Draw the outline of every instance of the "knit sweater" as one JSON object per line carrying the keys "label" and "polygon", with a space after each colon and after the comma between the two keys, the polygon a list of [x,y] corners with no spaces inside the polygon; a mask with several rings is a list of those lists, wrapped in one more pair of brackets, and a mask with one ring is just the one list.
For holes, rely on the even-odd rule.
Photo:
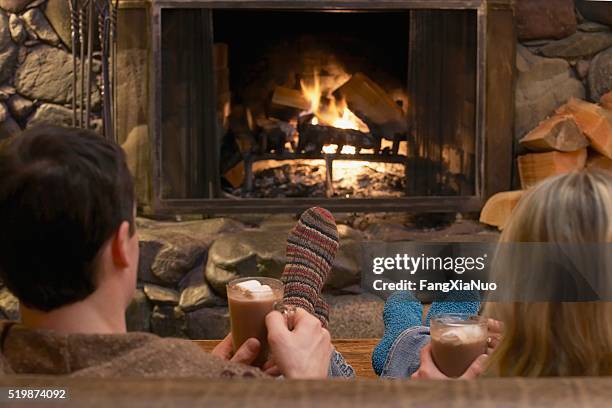
{"label": "knit sweater", "polygon": [[168,378],[189,377],[212,378],[253,377],[267,377],[260,369],[226,361],[203,351],[196,345],[186,340],[163,338],[147,333],[107,334],[63,334],[45,330],[36,330],[11,322],[0,322],[0,374],[61,375],[95,377],[149,377]]}

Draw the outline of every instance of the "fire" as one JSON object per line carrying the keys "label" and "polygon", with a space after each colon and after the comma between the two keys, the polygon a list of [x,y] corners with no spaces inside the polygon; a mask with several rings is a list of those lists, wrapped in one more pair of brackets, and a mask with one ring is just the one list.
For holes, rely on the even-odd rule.
{"label": "fire", "polygon": [[[324,145],[322,149],[323,153],[330,154],[334,154],[338,152],[338,148],[339,146],[335,144],[327,144],[329,145]],[[352,155],[357,154],[356,150],[356,146],[344,145],[341,150],[339,154]]]}
{"label": "fire", "polygon": [[[334,89],[323,89],[321,85],[321,79],[317,70],[315,71],[312,84],[308,84],[302,80],[301,83],[302,92],[305,97],[311,104],[309,113],[314,114],[311,124],[316,125],[323,125],[330,126],[342,129],[349,129],[358,130],[366,133],[370,132],[368,126],[349,109],[345,100],[336,98],[333,94]],[[342,84],[338,84],[337,88]]]}
{"label": "fire", "polygon": [[341,154],[352,154],[352,155],[356,154],[356,147],[354,146],[344,145],[341,151]]}
{"label": "fire", "polygon": [[323,153],[330,154],[334,154],[337,152],[338,146],[339,145],[331,144],[329,145],[324,145],[322,149]]}

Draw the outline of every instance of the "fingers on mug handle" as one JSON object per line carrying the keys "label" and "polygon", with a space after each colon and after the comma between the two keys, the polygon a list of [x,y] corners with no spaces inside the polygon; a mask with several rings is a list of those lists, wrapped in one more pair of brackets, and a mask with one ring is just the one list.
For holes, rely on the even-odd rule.
{"label": "fingers on mug handle", "polygon": [[288,330],[293,330],[295,326],[295,315],[297,310],[295,306],[288,304],[284,303],[283,301],[279,301],[274,304],[274,310],[281,313],[283,316],[287,325]]}

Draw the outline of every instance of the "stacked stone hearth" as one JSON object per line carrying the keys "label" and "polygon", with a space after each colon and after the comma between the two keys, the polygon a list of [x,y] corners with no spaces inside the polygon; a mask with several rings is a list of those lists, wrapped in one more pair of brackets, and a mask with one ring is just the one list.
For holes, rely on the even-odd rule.
{"label": "stacked stone hearth", "polygon": [[[140,243],[140,258],[137,290],[127,313],[128,330],[153,332],[160,335],[198,339],[222,338],[229,330],[227,302],[225,295],[225,284],[233,278],[252,275],[279,277],[285,264],[285,248],[287,235],[296,222],[296,217],[287,215],[270,216],[246,216],[177,222],[173,221],[154,221],[141,218],[137,220]],[[324,295],[331,305],[331,332],[335,338],[366,337],[380,337],[382,333],[382,299],[364,292],[359,285],[362,267],[361,243],[368,240],[387,241],[489,242],[497,239],[497,233],[471,220],[454,220],[454,216],[416,218],[401,214],[338,215],[341,244]],[[18,306],[14,297],[5,288],[0,290],[0,318],[18,319]]]}
{"label": "stacked stone hearth", "polygon": [[[185,222],[159,222],[139,219],[140,250],[139,288],[128,313],[128,325],[131,330],[151,331],[163,336],[179,336],[197,339],[220,338],[229,331],[228,313],[225,287],[230,280],[245,276],[259,276],[280,277],[286,261],[285,254],[286,239],[296,220],[295,216],[287,215],[222,218]],[[382,300],[360,289],[362,264],[361,243],[368,240],[387,241],[409,240],[414,241],[488,241],[496,239],[497,234],[472,221],[463,220],[452,223],[435,221],[436,228],[426,228],[405,215],[367,216],[348,215],[339,217],[339,229],[341,244],[325,289],[325,295],[331,305],[332,334],[336,337],[376,337],[382,335]]]}
{"label": "stacked stone hearth", "polygon": [[[72,121],[72,71],[71,38],[68,2],[64,0],[0,0],[0,139],[12,136],[20,132],[24,128],[43,123],[62,125],[70,125]],[[99,60],[92,64],[94,76],[92,87],[92,124],[98,130],[101,126],[100,114],[101,102],[99,83],[100,65]]]}

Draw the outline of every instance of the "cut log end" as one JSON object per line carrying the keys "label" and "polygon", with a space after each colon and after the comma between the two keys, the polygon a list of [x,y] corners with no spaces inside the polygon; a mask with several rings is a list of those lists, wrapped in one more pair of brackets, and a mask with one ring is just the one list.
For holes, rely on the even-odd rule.
{"label": "cut log end", "polygon": [[560,114],[572,115],[578,126],[589,140],[593,149],[607,157],[612,159],[612,112],[609,111],[595,104],[574,98],[571,98],[569,102],[558,109],[557,113]]}
{"label": "cut log end", "polygon": [[244,183],[245,177],[245,168],[244,161],[240,161],[240,162],[230,169],[225,172],[224,176],[227,181],[232,185],[232,187],[236,188],[240,187]]}
{"label": "cut log end", "polygon": [[503,230],[510,218],[512,212],[526,191],[523,190],[516,191],[509,191],[496,194],[489,199],[481,211],[480,222],[492,226],[496,227],[500,230]]}
{"label": "cut log end", "polygon": [[587,156],[587,149],[585,148],[574,152],[558,152],[556,151],[544,153],[534,153],[521,156],[518,159],[519,174],[522,188],[525,189],[531,187],[545,179],[553,176],[579,170],[585,167]]}
{"label": "cut log end", "polygon": [[551,151],[555,150],[565,152],[572,152],[589,146],[589,143],[571,115],[555,115],[540,123],[537,127],[526,135],[519,143],[523,146],[530,150],[540,152]]}

